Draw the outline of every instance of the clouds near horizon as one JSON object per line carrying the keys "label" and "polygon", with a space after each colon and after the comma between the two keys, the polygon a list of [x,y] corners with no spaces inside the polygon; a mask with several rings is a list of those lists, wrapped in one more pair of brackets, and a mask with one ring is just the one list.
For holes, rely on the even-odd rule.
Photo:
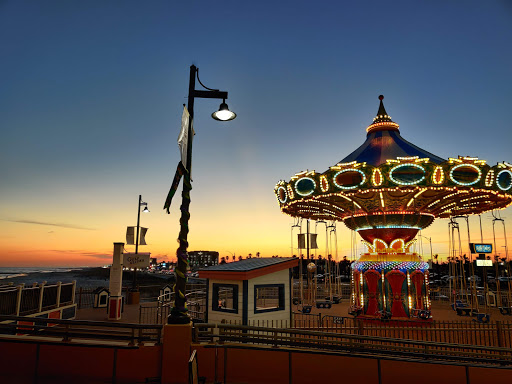
{"label": "clouds near horizon", "polygon": [[0,220],[9,222],[25,224],[30,224],[39,225],[50,226],[66,228],[74,229],[85,230],[95,231],[97,229],[93,228],[89,228],[71,224],[61,223],[55,223],[39,221],[34,220],[10,219],[0,219]]}

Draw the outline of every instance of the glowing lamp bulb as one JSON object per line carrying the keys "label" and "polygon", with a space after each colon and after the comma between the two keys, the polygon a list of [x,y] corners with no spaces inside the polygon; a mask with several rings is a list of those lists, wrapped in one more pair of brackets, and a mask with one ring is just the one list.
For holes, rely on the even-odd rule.
{"label": "glowing lamp bulb", "polygon": [[212,112],[212,116],[215,120],[224,121],[228,121],[232,120],[236,118],[236,114],[228,109],[228,105],[224,102],[220,104],[219,110],[213,113]]}

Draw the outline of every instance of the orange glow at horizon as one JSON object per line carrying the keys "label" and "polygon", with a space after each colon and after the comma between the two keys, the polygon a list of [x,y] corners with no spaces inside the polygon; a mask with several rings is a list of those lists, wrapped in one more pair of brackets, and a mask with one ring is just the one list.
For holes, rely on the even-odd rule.
{"label": "orange glow at horizon", "polygon": [[[101,229],[84,229],[55,227],[50,225],[0,221],[0,230],[2,234],[2,241],[0,245],[0,267],[35,266],[101,266],[111,264],[113,242],[124,242],[125,230],[116,220],[105,218]],[[258,206],[248,209],[242,214],[232,211],[220,217],[220,213],[214,208],[209,210],[198,203],[190,221],[189,250],[203,250],[218,251],[221,257],[228,257],[232,261],[232,255],[246,257],[250,254],[254,256],[259,252],[262,258],[277,255],[286,257],[298,254],[297,249],[292,248],[291,218],[279,212],[278,207],[273,205],[264,209]],[[148,245],[139,247],[139,252],[149,252],[160,261],[175,260],[175,254],[178,244],[176,240],[179,229],[177,214],[166,215],[155,213],[144,215],[141,219],[141,225],[150,228],[146,237]],[[427,238],[432,238],[432,253],[439,256],[440,261],[445,261],[449,251],[448,223],[447,219],[437,219],[431,226],[422,232],[415,247],[415,251],[421,254],[424,259],[430,259],[430,244]],[[357,234],[353,245],[351,232],[341,223],[337,223],[339,261],[345,256],[351,260],[357,259],[366,249]],[[505,258],[505,244],[503,230],[500,225],[495,227],[496,245],[495,253]],[[318,226],[318,250],[311,250],[311,254],[326,256],[326,242],[325,227]],[[483,241],[494,244],[492,225],[489,215],[482,218],[483,234]],[[470,220],[471,242],[480,242],[480,230],[477,216],[472,216]],[[468,253],[466,221],[459,220],[462,249],[460,254]],[[133,252],[135,247],[131,245],[125,245],[126,252]],[[298,230],[292,233],[295,248]],[[334,242],[328,252],[335,255]],[[127,219],[127,225],[133,225],[133,219]],[[507,246],[512,243],[512,238],[508,235]],[[301,231],[305,232],[305,221]],[[456,234],[456,243],[458,248],[458,235]],[[313,233],[315,225],[310,225]],[[510,248],[508,258],[512,257]],[[352,253],[354,247],[356,252]]]}

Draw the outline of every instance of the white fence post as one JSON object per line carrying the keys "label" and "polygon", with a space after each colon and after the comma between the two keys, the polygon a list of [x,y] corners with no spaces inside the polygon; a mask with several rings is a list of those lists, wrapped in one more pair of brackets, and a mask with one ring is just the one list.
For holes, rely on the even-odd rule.
{"label": "white fence post", "polygon": [[73,284],[72,293],[71,298],[72,296],[72,304],[75,304],[75,300],[76,288],[76,280],[73,280],[72,283]]}
{"label": "white fence post", "polygon": [[44,289],[46,282],[47,281],[43,281],[40,286],[40,291],[39,304],[38,311],[39,313],[42,312],[43,298],[44,293]]}
{"label": "white fence post", "polygon": [[17,286],[18,293],[17,291],[16,313],[16,316],[20,316],[20,312],[22,295],[24,287],[25,284],[23,283]]}
{"label": "white fence post", "polygon": [[61,289],[62,282],[58,281],[60,282],[57,282],[57,291],[56,304],[56,308],[58,308],[60,307],[60,303]]}

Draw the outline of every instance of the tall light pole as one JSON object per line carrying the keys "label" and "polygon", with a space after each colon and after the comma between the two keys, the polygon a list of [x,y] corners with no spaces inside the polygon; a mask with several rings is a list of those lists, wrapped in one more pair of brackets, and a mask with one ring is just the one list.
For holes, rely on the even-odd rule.
{"label": "tall light pole", "polygon": [[431,263],[431,267],[433,270],[433,257],[432,244],[432,240],[431,242],[432,238],[431,237],[427,237],[422,235],[417,235],[424,238],[428,240],[430,244],[430,251],[431,255],[430,259]]}
{"label": "tall light pole", "polygon": [[[168,324],[186,324],[190,322],[185,296],[186,290],[186,274],[188,263],[188,235],[189,229],[188,224],[190,216],[189,208],[190,204],[190,192],[192,188],[191,182],[192,150],[193,125],[194,111],[194,98],[210,98],[223,100],[218,111],[212,114],[212,118],[221,121],[228,121],[233,119],[237,116],[229,110],[225,101],[228,97],[228,93],[214,89],[208,88],[201,83],[198,76],[198,69],[195,65],[191,65],[190,70],[189,83],[188,106],[189,116],[186,164],[183,164],[186,170],[183,176],[184,180],[183,183],[180,224],[180,230],[178,239],[179,247],[177,250],[177,265],[175,269],[176,282],[175,287],[175,304],[170,313],[168,320]],[[196,78],[201,85],[206,90],[195,90]]]}
{"label": "tall light pole", "polygon": [[232,261],[235,261],[235,255],[236,257],[235,253],[231,252],[226,250],[226,252],[230,253],[232,256]]}
{"label": "tall light pole", "polygon": [[[140,219],[141,207],[143,206],[145,207],[143,211],[145,213],[149,212],[147,205],[147,203],[142,201],[141,195],[139,195],[137,212],[137,224],[136,231],[135,250],[135,254],[138,254],[139,241],[140,225]],[[135,296],[134,292],[138,292],[137,281],[137,268],[134,268],[132,283],[131,293],[129,300],[128,300],[130,304],[137,304],[139,299],[135,300]]]}

